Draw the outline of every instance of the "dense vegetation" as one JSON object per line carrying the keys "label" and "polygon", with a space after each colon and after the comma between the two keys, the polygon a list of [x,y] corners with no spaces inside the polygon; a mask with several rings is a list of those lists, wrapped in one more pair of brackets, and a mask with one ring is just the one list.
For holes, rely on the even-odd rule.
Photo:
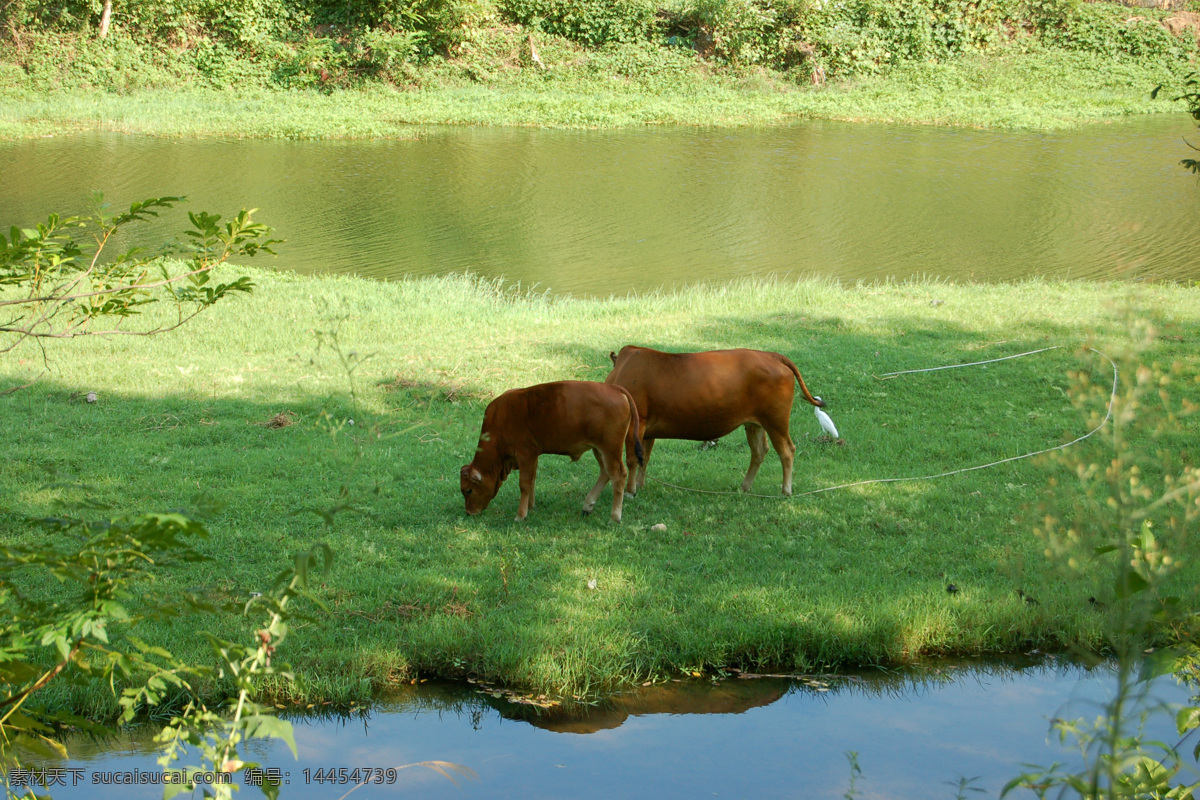
{"label": "dense vegetation", "polygon": [[780,88],[819,84],[829,79],[863,78],[907,66],[926,66],[979,55],[999,57],[1062,53],[1100,58],[1086,68],[1100,85],[1120,84],[1130,69],[1148,71],[1136,79],[1178,84],[1195,54],[1200,18],[1188,10],[1162,11],[1075,0],[677,0],[619,0],[348,0],[227,0],[109,0],[12,0],[0,6],[0,89],[92,88],[119,91],[158,87],[251,87],[336,89],[380,82],[406,88],[485,83],[539,86],[590,79],[619,80],[661,89],[719,76],[767,75]]}

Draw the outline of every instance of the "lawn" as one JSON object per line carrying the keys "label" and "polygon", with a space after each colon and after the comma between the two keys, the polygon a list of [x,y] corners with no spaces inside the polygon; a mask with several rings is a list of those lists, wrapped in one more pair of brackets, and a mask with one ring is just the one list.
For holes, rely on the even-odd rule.
{"label": "lawn", "polygon": [[[198,495],[220,504],[199,547],[214,560],[164,572],[146,590],[146,599],[192,587],[235,599],[263,589],[296,551],[327,541],[338,558],[318,589],[329,610],[294,630],[282,652],[305,681],[290,692],[302,699],[352,699],[418,676],[477,677],[564,695],[593,693],[630,681],[733,668],[806,672],[875,664],[904,664],[926,656],[1104,647],[1103,570],[1086,566],[1067,579],[1034,533],[1050,479],[1071,473],[1040,458],[934,479],[867,484],[813,494],[807,492],[870,479],[928,476],[1054,447],[1086,433],[1103,413],[1113,368],[1085,344],[1119,359],[1132,350],[1131,317],[1155,322],[1139,361],[1177,367],[1173,399],[1199,401],[1200,290],[1173,285],[1028,282],[1002,285],[746,281],[603,300],[529,294],[468,275],[386,282],[242,270],[258,284],[253,296],[223,303],[173,334],[26,345],[0,359],[0,390],[38,381],[0,398],[0,536],[16,541],[46,534],[26,522],[79,492],[62,484],[85,483],[92,497],[131,512],[193,507]],[[825,442],[810,405],[798,399],[791,420],[797,451],[795,498],[779,497],[779,459],[770,452],[749,497],[736,492],[750,455],[740,430],[708,450],[685,440],[658,443],[644,492],[626,503],[623,523],[579,510],[596,474],[595,460],[543,456],[538,473],[538,505],[525,523],[514,522],[519,487],[512,476],[483,515],[465,517],[457,470],[472,457],[486,401],[506,388],[559,379],[604,379],[610,352],[629,342],[677,351],[749,347],[783,352],[797,363],[811,391],[824,397],[845,443]],[[138,630],[137,634],[192,658],[203,654],[199,632],[246,638],[256,621],[198,615]],[[1186,417],[1145,445],[1192,463],[1197,421]],[[886,372],[986,360],[1052,346],[1060,349],[981,366],[884,378]],[[70,701],[95,711],[112,708],[105,686]],[[1073,405],[1073,371],[1104,391]],[[1099,435],[1066,451],[1107,459]],[[1180,587],[1200,584],[1196,566],[1181,553]],[[344,505],[330,526],[312,512]],[[53,592],[53,582],[34,582],[29,591]]]}

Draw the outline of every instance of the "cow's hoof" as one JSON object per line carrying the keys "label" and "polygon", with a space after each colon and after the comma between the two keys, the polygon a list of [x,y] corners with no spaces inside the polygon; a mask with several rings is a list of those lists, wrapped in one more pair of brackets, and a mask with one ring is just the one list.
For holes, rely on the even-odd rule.
{"label": "cow's hoof", "polygon": [[616,523],[620,523],[622,518],[620,513],[616,513],[611,516],[612,521]]}
{"label": "cow's hoof", "polygon": [[628,499],[632,499],[636,498],[636,493],[630,492],[624,492],[624,497]]}

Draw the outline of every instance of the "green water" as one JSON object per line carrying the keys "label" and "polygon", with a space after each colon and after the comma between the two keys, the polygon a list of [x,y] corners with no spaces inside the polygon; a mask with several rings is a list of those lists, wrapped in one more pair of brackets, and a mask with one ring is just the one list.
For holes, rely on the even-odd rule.
{"label": "green water", "polygon": [[[164,194],[188,194],[191,209],[230,211],[249,205],[287,241],[273,265],[303,273],[340,272],[384,278],[469,271],[562,292],[603,295],[753,275],[824,275],[850,281],[932,275],[955,280],[1010,280],[1030,276],[1191,280],[1200,278],[1200,183],[1177,163],[1191,152],[1182,139],[1193,131],[1189,117],[1171,115],[1053,133],[1028,133],[818,122],[763,129],[650,128],[616,131],[435,128],[416,141],[347,141],[171,140],[113,135],[63,137],[0,144],[0,225],[30,225],[54,210],[84,210],[88,193],[101,189],[114,204]],[[146,234],[147,241],[184,227],[182,211]]]}

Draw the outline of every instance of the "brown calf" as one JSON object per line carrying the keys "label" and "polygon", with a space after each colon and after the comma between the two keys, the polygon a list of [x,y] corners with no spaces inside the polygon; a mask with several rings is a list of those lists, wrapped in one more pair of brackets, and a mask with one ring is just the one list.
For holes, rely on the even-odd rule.
{"label": "brown calf", "polygon": [[742,491],[749,491],[766,453],[768,436],[779,456],[783,467],[783,495],[791,495],[795,447],[790,438],[789,421],[794,395],[794,381],[798,382],[804,398],[817,407],[825,404],[810,394],[795,364],[782,354],[744,349],[675,354],[632,345],[610,354],[614,367],[604,382],[626,388],[636,401],[646,456],[634,482],[635,490],[644,486],[648,461],[657,438],[707,441],[717,439],[744,425],[751,452],[751,463],[742,484]]}
{"label": "brown calf", "polygon": [[[624,492],[629,474],[636,471],[643,458],[642,444],[638,437],[639,419],[633,398],[622,387],[587,381],[561,381],[510,390],[495,398],[486,408],[474,460],[460,470],[460,483],[468,516],[484,511],[514,466],[520,473],[520,502],[516,520],[523,520],[534,505],[534,484],[540,454],[568,455],[574,462],[591,449],[600,465],[600,478],[584,500],[583,513],[590,513],[604,486],[611,480],[614,488],[612,520],[621,521]],[[628,467],[622,461],[622,444],[625,448]]]}

